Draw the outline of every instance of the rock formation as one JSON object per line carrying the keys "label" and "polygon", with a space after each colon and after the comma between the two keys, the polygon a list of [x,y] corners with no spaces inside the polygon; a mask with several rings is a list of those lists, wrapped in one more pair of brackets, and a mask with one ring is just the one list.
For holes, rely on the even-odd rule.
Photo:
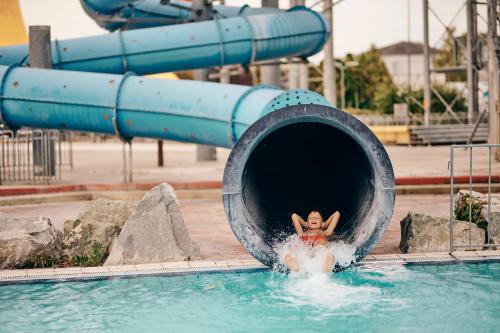
{"label": "rock formation", "polygon": [[61,248],[56,231],[48,218],[40,216],[25,218],[12,218],[5,214],[0,212],[0,269],[31,267],[44,267],[51,266],[60,258]]}
{"label": "rock formation", "polygon": [[[401,237],[400,248],[403,253],[414,253],[431,252],[448,251],[450,246],[449,231],[449,220],[445,218],[437,218],[422,214],[419,214],[410,212],[404,219],[400,221],[401,231]],[[455,220],[453,224],[453,241],[455,245],[464,245],[468,244],[469,226],[471,229],[471,244],[484,244],[485,238],[485,233],[483,229],[478,228],[475,224],[467,222]],[[481,246],[476,249],[481,249]]]}
{"label": "rock formation", "polygon": [[199,247],[192,242],[187,231],[174,190],[170,185],[164,183],[157,186],[146,193],[123,228],[109,256],[104,265],[116,265],[161,262],[176,260],[187,260],[199,258]]}
{"label": "rock formation", "polygon": [[71,261],[76,255],[83,256],[88,256],[92,250],[93,244],[98,244],[102,245],[104,252],[104,256],[108,254],[115,240],[118,236],[123,226],[131,214],[132,210],[131,206],[124,201],[112,200],[101,198],[94,201],[90,202],[75,220],[68,220],[64,222],[63,251],[65,256]]}

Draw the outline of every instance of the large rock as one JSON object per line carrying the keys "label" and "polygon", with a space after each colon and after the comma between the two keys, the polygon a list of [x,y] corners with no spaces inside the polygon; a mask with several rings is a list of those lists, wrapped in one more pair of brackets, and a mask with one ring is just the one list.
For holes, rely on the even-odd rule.
{"label": "large rock", "polygon": [[[473,208],[472,211],[473,219],[482,220],[487,223],[486,230],[487,230],[489,243],[500,244],[500,194],[492,193],[489,198],[488,195],[473,191],[472,192],[472,204]],[[466,190],[458,191],[455,201],[455,212],[459,211],[464,212],[464,219],[468,219],[469,207],[469,202],[470,193]],[[490,205],[490,210],[488,213],[488,205]]]}
{"label": "large rock", "polygon": [[488,223],[487,228],[489,243],[494,244],[500,244],[500,204],[490,206],[490,211],[489,215],[487,207],[483,207],[482,213]]}
{"label": "large rock", "polygon": [[[410,212],[404,219],[400,221],[401,231],[401,237],[400,248],[403,253],[414,253],[431,252],[448,251],[450,246],[449,231],[449,220],[445,218],[437,218],[422,214],[419,214]],[[469,233],[468,229],[471,228],[471,244],[484,244],[485,240],[485,234],[484,230],[479,228],[474,224],[466,222],[455,220],[453,224],[453,241],[454,245],[465,245],[469,244],[468,237]],[[481,247],[476,248],[481,250]]]}
{"label": "large rock", "polygon": [[14,219],[0,212],[0,269],[31,267],[43,267],[50,266],[60,258],[61,249],[57,233],[48,218],[40,216],[25,218]]}
{"label": "large rock", "polygon": [[67,220],[64,224],[63,250],[66,257],[71,260],[77,255],[82,256],[88,256],[91,252],[94,244],[102,244],[106,256],[109,253],[110,249],[126,221],[132,213],[132,207],[124,201],[112,200],[101,198],[94,201],[90,202],[75,220]]}
{"label": "large rock", "polygon": [[149,263],[177,260],[187,260],[199,258],[199,247],[191,241],[181,213],[174,190],[169,184],[161,184],[146,193],[123,228],[109,256],[104,265],[115,265]]}

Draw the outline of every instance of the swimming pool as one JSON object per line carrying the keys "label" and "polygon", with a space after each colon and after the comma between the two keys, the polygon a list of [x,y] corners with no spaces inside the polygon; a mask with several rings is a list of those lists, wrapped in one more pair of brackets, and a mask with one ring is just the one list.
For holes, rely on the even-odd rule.
{"label": "swimming pool", "polygon": [[0,332],[72,332],[76,331],[103,332],[147,332],[151,331],[182,332],[363,332],[373,331],[386,332],[402,331],[419,332],[495,332],[500,326],[500,262],[479,264],[362,266],[326,276],[320,275],[298,278],[268,271],[248,273],[223,273],[160,277],[122,278],[77,282],[4,285],[0,289]]}

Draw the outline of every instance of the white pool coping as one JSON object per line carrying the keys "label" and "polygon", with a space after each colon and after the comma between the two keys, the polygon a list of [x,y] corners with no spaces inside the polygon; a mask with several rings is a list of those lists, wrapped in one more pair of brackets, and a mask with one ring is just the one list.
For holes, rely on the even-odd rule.
{"label": "white pool coping", "polygon": [[[82,267],[28,269],[0,270],[0,284],[67,281],[119,277],[132,277],[160,275],[165,276],[193,274],[212,272],[242,272],[268,269],[268,267],[254,259],[246,260],[208,261],[188,261],[116,266]],[[362,266],[384,265],[421,264],[456,263],[500,261],[500,250],[488,250],[484,251],[456,251],[451,254],[447,252],[440,252],[411,254],[368,255],[358,264]]]}

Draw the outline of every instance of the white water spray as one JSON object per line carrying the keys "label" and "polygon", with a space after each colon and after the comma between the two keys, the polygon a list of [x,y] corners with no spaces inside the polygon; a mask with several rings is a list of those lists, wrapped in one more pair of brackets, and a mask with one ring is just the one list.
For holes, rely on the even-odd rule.
{"label": "white water spray", "polygon": [[323,266],[326,254],[332,254],[335,258],[335,264],[341,267],[349,267],[355,260],[355,247],[342,242],[331,242],[329,246],[311,247],[300,240],[297,235],[292,235],[283,242],[274,247],[279,256],[280,266],[285,267],[284,259],[287,254],[292,253],[298,261],[300,266],[300,271],[296,273],[291,272],[283,287],[283,292],[274,296],[293,306],[312,306],[317,308],[319,317],[332,315],[326,309],[331,310],[352,305],[367,307],[371,306],[369,301],[371,297],[379,292],[378,288],[348,285],[343,281],[337,281],[332,274],[323,272]]}
{"label": "white water spray", "polygon": [[274,248],[279,257],[279,266],[285,267],[284,262],[286,255],[291,253],[298,260],[300,267],[300,271],[295,274],[302,275],[316,275],[320,273],[327,276],[327,274],[323,272],[323,266],[326,255],[330,254],[335,257],[335,264],[341,267],[348,267],[356,260],[354,255],[356,248],[341,241],[332,242],[327,246],[322,246],[312,247],[301,241],[297,235],[290,235],[285,241],[278,244]]}

